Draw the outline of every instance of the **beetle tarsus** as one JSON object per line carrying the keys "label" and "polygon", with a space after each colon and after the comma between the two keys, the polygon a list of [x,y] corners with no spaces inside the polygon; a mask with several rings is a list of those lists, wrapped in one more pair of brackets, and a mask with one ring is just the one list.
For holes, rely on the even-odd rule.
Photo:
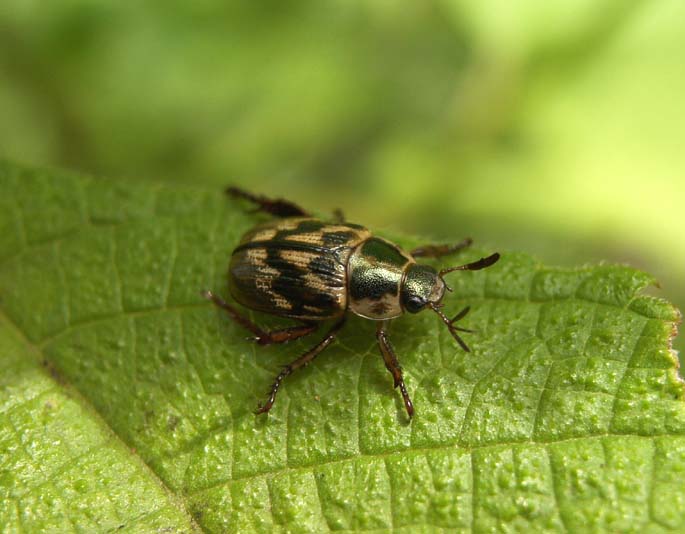
{"label": "beetle tarsus", "polygon": [[237,187],[233,186],[228,186],[225,191],[229,196],[246,200],[251,202],[257,205],[254,210],[251,210],[252,213],[262,211],[282,218],[303,216],[307,218],[310,214],[297,205],[289,201],[280,198],[272,199],[261,195],[257,195]]}
{"label": "beetle tarsus", "polygon": [[258,414],[267,413],[272,407],[275,401],[276,395],[284,379],[294,371],[309,364],[326,348],[333,342],[338,332],[345,322],[344,317],[331,327],[324,338],[314,347],[295,360],[284,366],[280,373],[277,376],[271,387],[268,399],[265,404],[259,407],[255,413]]}
{"label": "beetle tarsus", "polygon": [[254,413],[255,415],[259,415],[264,413],[268,413],[273,405],[274,401],[275,401],[275,397],[273,398],[270,397],[269,401],[263,405],[258,405],[257,409],[255,409]]}
{"label": "beetle tarsus", "polygon": [[405,406],[405,408],[410,419],[414,416],[414,407],[407,390],[403,378],[402,369],[396,356],[393,348],[389,341],[386,329],[387,321],[383,321],[378,323],[377,331],[376,335],[384,362],[386,367],[393,377],[394,384],[394,388],[399,387]]}

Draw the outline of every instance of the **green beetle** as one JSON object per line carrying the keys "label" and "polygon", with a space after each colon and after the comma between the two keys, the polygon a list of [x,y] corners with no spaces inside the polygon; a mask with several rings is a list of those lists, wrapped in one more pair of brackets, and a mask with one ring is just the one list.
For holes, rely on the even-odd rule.
{"label": "green beetle", "polygon": [[255,227],[246,233],[232,253],[228,274],[229,290],[235,300],[250,309],[297,320],[302,324],[277,330],[265,331],[241,314],[231,305],[210,291],[204,291],[203,295],[228,313],[233,320],[254,334],[254,340],[261,345],[287,342],[313,333],[321,321],[336,320],[325,337],[311,349],[285,367],[273,383],[266,403],[258,408],[256,414],[270,411],[283,379],[295,370],[308,364],[332,342],[343,325],[347,311],[378,322],[376,335],[385,365],[392,375],[395,387],[399,387],[409,417],[413,416],[414,408],[405,386],[400,366],[387,334],[388,321],[406,312],[417,313],[428,307],[438,315],[464,351],[469,349],[457,332],[471,332],[454,324],[469,312],[468,306],[450,320],[440,310],[445,291],[450,289],[443,279],[444,274],[457,270],[478,270],[493,265],[499,258],[498,252],[472,263],[437,271],[432,266],[416,264],[416,257],[439,257],[454,253],[470,245],[470,238],[454,245],[430,245],[417,248],[408,253],[389,241],[374,236],[363,226],[344,222],[339,212],[335,222],[327,222],[314,218],[292,202],[258,196],[231,186],[226,192],[232,196],[252,201],[258,208],[279,218]]}

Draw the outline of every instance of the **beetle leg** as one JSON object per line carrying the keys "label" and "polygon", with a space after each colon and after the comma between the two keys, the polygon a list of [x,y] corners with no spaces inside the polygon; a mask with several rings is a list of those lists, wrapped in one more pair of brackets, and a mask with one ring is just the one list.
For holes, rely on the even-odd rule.
{"label": "beetle leg", "polygon": [[340,208],[337,208],[333,210],[333,221],[337,223],[344,223],[345,221],[345,216],[343,212]]}
{"label": "beetle leg", "polygon": [[260,195],[256,195],[237,187],[231,186],[224,191],[229,195],[235,198],[240,198],[251,202],[257,205],[255,211],[262,211],[282,218],[302,216],[309,218],[310,214],[295,204],[283,199],[273,199]]}
{"label": "beetle leg", "polygon": [[272,385],[267,401],[264,405],[257,407],[256,414],[266,413],[272,408],[277,393],[283,380],[294,371],[310,363],[326,348],[330,345],[335,338],[338,332],[345,322],[345,317],[333,325],[323,339],[318,344],[298,358],[287,365],[283,369],[278,375]]}
{"label": "beetle leg", "polygon": [[308,335],[317,330],[318,326],[316,323],[306,323],[302,325],[294,326],[268,331],[264,331],[252,338],[257,344],[262,345],[279,344],[288,342]]}
{"label": "beetle leg", "polygon": [[283,343],[308,335],[315,331],[318,326],[316,323],[309,322],[302,325],[295,326],[269,331],[264,330],[242,315],[234,308],[217,295],[210,291],[203,291],[203,296],[228,313],[233,320],[254,334],[253,340],[260,345],[265,345]]}
{"label": "beetle leg", "polygon": [[387,321],[383,321],[378,323],[376,335],[386,368],[393,376],[395,389],[399,386],[404,402],[406,410],[410,418],[413,416],[414,412],[413,404],[408,394],[402,375],[402,370],[389,339],[386,331]]}
{"label": "beetle leg", "polygon": [[472,238],[465,238],[462,242],[454,244],[431,245],[427,245],[415,248],[409,253],[414,257],[428,257],[437,258],[455,253],[466,248],[472,244]]}

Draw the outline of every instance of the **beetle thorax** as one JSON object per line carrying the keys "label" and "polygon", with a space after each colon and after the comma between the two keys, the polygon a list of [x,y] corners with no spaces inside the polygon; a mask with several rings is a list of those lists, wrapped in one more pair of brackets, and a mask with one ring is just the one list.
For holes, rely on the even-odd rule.
{"label": "beetle thorax", "polygon": [[349,310],[358,315],[369,319],[378,320],[390,319],[401,315],[403,311],[400,299],[401,288],[405,271],[409,265],[414,263],[413,259],[394,244],[380,238],[372,237],[357,246],[349,258],[347,268],[349,299],[348,304]]}

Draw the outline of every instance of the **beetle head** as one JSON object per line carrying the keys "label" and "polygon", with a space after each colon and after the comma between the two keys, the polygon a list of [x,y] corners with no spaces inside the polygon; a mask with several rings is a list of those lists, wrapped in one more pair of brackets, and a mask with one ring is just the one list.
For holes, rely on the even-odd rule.
{"label": "beetle head", "polygon": [[403,308],[411,313],[417,313],[427,306],[436,313],[447,327],[453,337],[465,351],[469,351],[468,347],[458,334],[458,332],[473,332],[470,330],[456,326],[455,323],[465,316],[469,310],[468,306],[463,309],[450,320],[440,309],[442,306],[441,302],[446,290],[452,291],[443,279],[444,275],[457,270],[479,270],[491,266],[499,260],[500,255],[496,253],[471,263],[444,269],[439,272],[429,266],[413,264],[409,266],[402,285],[401,298]]}
{"label": "beetle head", "polygon": [[417,313],[430,304],[438,305],[445,294],[446,285],[440,275],[433,267],[426,265],[411,264],[408,268],[403,281],[401,291],[401,302],[404,309],[411,313]]}

